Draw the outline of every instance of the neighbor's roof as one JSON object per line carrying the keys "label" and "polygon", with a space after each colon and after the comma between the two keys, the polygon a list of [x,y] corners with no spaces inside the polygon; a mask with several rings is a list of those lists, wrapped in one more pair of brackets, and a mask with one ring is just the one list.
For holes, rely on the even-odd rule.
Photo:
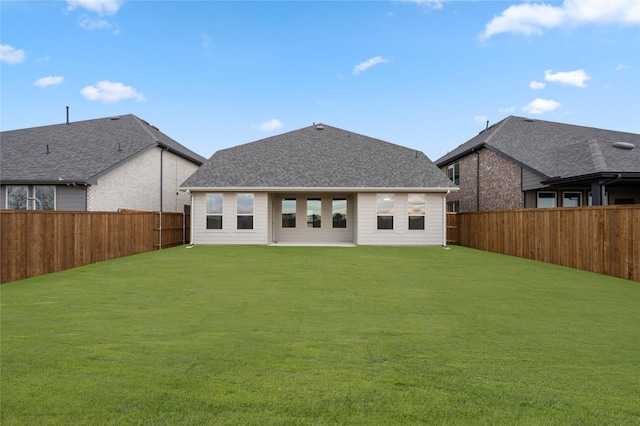
{"label": "neighbor's roof", "polygon": [[0,151],[1,163],[0,180],[4,183],[50,183],[54,182],[67,183],[71,182],[95,184],[99,176],[153,147],[162,147],[198,165],[202,164],[206,159],[190,150],[134,115],[119,116],[1,132],[0,137]]}
{"label": "neighbor's roof", "polygon": [[[480,148],[485,147],[548,179],[560,177],[564,178],[602,173],[640,173],[640,134],[616,131],[510,116],[485,130],[436,161],[439,167],[446,165]],[[625,142],[635,144],[635,149],[620,149],[613,146],[615,142]]]}
{"label": "neighbor's roof", "polygon": [[195,189],[218,188],[435,188],[457,188],[422,152],[323,124],[315,124],[305,128],[216,152],[210,159],[182,184],[182,188]]}

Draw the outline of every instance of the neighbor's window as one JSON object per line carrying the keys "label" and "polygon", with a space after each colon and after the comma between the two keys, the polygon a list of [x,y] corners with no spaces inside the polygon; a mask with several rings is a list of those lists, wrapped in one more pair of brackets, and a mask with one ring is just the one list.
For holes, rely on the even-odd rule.
{"label": "neighbor's window", "polygon": [[557,206],[556,199],[556,192],[537,192],[537,208],[552,208]]}
{"label": "neighbor's window", "polygon": [[8,186],[7,189],[6,205],[7,209],[20,210],[26,210],[27,208],[28,186]]}
{"label": "neighbor's window", "polygon": [[[588,206],[592,206],[593,204],[592,197],[592,193],[590,190],[588,193]],[[602,202],[602,205],[608,205],[608,192],[605,192],[604,199]]]}
{"label": "neighbor's window", "polygon": [[408,194],[408,220],[409,230],[425,230],[425,214],[426,210],[425,199],[425,194]]}
{"label": "neighbor's window", "polygon": [[237,229],[253,229],[254,200],[254,195],[246,193],[238,193],[237,196]]}
{"label": "neighbor's window", "polygon": [[447,202],[447,212],[459,212],[459,201],[450,201],[452,202]]}
{"label": "neighbor's window", "polygon": [[394,209],[394,194],[377,194],[376,199],[377,228],[380,230],[393,229]]}
{"label": "neighbor's window", "polygon": [[321,228],[321,199],[317,198],[308,198],[307,201],[307,228]]}
{"label": "neighbor's window", "polygon": [[56,191],[54,186],[35,186],[34,189],[35,194],[35,198],[39,199],[42,203],[43,210],[55,210],[56,197]]}
{"label": "neighbor's window", "polygon": [[564,192],[563,193],[563,207],[577,207],[581,205],[582,203],[582,193],[578,192],[570,192],[566,191]]}
{"label": "neighbor's window", "polygon": [[282,228],[296,228],[296,198],[284,198],[282,201]]}
{"label": "neighbor's window", "polygon": [[459,162],[455,162],[457,163],[450,164],[448,167],[447,173],[449,178],[455,185],[459,185],[460,175],[460,169]]}
{"label": "neighbor's window", "polygon": [[207,193],[206,196],[206,229],[222,229],[223,211],[223,193]]}
{"label": "neighbor's window", "polygon": [[347,228],[347,198],[333,198],[332,203],[332,212],[333,228]]}

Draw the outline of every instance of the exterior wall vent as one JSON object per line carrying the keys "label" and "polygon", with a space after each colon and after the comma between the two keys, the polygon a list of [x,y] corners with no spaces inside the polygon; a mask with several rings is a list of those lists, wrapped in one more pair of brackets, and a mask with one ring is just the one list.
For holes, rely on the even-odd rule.
{"label": "exterior wall vent", "polygon": [[635,145],[632,143],[627,142],[623,142],[619,141],[621,142],[614,142],[612,146],[616,148],[628,150],[631,150],[635,148]]}

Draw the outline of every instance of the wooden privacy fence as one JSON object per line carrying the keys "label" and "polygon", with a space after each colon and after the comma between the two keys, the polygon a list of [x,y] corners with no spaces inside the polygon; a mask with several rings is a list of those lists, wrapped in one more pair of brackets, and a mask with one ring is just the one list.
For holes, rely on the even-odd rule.
{"label": "wooden privacy fence", "polygon": [[[1,257],[0,262],[0,283],[8,282],[73,268],[106,260],[183,244],[189,241],[189,216],[181,213],[162,213],[161,218],[159,212],[87,212],[3,210],[0,214]],[[159,230],[162,219],[162,232]]]}
{"label": "wooden privacy fence", "polygon": [[472,248],[531,259],[613,276],[640,282],[640,205],[619,205],[612,206],[541,209],[527,209],[504,211],[489,211],[448,215],[448,227],[455,228],[457,244]]}

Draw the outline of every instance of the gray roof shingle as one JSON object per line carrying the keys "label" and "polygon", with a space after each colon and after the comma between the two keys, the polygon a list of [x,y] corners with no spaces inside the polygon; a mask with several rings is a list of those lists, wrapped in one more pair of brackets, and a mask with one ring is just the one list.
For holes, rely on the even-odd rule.
{"label": "gray roof shingle", "polygon": [[453,184],[422,152],[326,125],[317,124],[305,128],[216,152],[206,163],[182,184],[182,188],[226,188],[230,187],[275,188],[414,188],[455,188]]}
{"label": "gray roof shingle", "polygon": [[[546,178],[559,177],[572,177],[607,172],[622,172],[633,173],[640,172],[640,134],[616,131],[510,116],[492,126],[437,160],[436,164],[440,167],[448,164],[476,149],[484,146],[516,162],[522,166]],[[625,150],[612,146],[616,142],[627,142],[635,145],[637,149]]]}
{"label": "gray roof shingle", "polygon": [[4,183],[30,183],[73,182],[94,184],[99,176],[150,148],[160,146],[199,165],[203,163],[206,159],[185,147],[134,115],[130,114],[116,117],[112,117],[0,132],[0,151],[1,163],[0,179]]}

